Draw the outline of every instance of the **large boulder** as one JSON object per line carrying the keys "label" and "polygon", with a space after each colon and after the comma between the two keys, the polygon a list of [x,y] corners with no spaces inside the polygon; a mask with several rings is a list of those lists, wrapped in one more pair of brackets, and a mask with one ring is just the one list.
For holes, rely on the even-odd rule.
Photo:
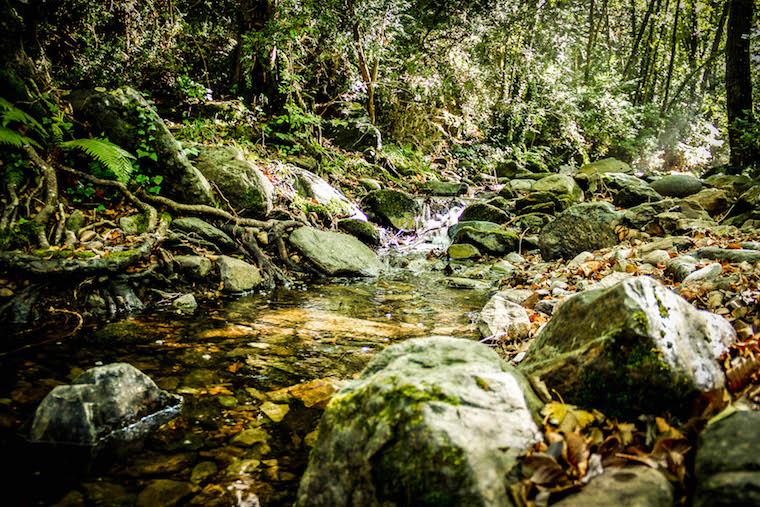
{"label": "large boulder", "polygon": [[216,227],[196,217],[184,217],[176,219],[171,222],[171,229],[185,232],[207,241],[223,249],[236,249],[236,242],[228,235]]}
{"label": "large boulder", "polygon": [[607,158],[583,165],[575,175],[575,179],[582,182],[597,181],[606,173],[617,173],[632,174],[633,171],[629,164],[614,158]]}
{"label": "large boulder", "polygon": [[199,154],[194,161],[195,165],[209,181],[213,182],[230,205],[240,214],[259,217],[264,217],[271,211],[273,204],[274,186],[254,162],[246,159],[244,154],[239,148],[232,146],[198,146]]}
{"label": "large boulder", "polygon": [[366,221],[366,215],[339,190],[322,178],[307,170],[291,166],[290,170],[295,176],[295,187],[299,194],[306,198],[310,199],[332,211],[339,216]]}
{"label": "large boulder", "polygon": [[662,200],[662,196],[655,191],[647,182],[633,175],[621,173],[607,173],[602,176],[602,180],[607,188],[614,191],[613,204],[620,207],[629,208],[643,203]]}
{"label": "large boulder", "polygon": [[456,224],[449,228],[448,233],[453,243],[471,244],[477,248],[481,252],[493,255],[503,255],[517,250],[519,242],[519,235],[516,230],[497,224],[491,222],[477,221],[465,221]]}
{"label": "large boulder", "polygon": [[382,268],[382,264],[377,255],[369,248],[355,237],[350,235],[320,230],[312,227],[304,226],[292,231],[289,240],[297,249],[323,273],[332,276],[377,276]]}
{"label": "large boulder", "polygon": [[656,180],[651,184],[652,188],[658,192],[661,196],[683,198],[698,193],[702,188],[702,182],[697,178],[688,174],[673,174],[662,177]]}
{"label": "large boulder", "polygon": [[238,293],[252,290],[260,286],[263,281],[260,272],[258,268],[242,260],[227,256],[221,256],[217,258],[216,263],[219,269],[221,279],[224,291],[234,293]]}
{"label": "large boulder", "polygon": [[113,363],[87,370],[76,378],[72,384],[55,387],[43,400],[37,409],[31,428],[30,437],[32,441],[92,445],[98,444],[118,432],[150,416],[163,412],[167,413],[181,403],[181,398],[159,389],[149,377],[128,363]]}
{"label": "large boulder", "polygon": [[173,136],[155,110],[139,92],[129,87],[124,87],[111,92],[101,92],[93,90],[79,90],[71,93],[69,97],[76,118],[88,124],[91,132],[104,135],[111,141],[133,153],[152,151],[155,161],[148,158],[141,159],[141,164],[148,164],[153,172],[165,176],[162,186],[169,195],[190,203],[213,204],[213,194],[211,186],[202,173],[190,163]]}
{"label": "large boulder", "polygon": [[539,439],[540,433],[534,419],[540,403],[522,375],[504,362],[488,347],[473,341],[444,337],[409,340],[386,349],[374,358],[358,378],[332,398],[320,422],[319,436],[300,486],[297,503],[301,506],[398,505],[442,506],[450,505],[491,506],[512,506],[508,488],[516,479],[517,458]]}
{"label": "large boulder", "polygon": [[733,327],[723,317],[699,310],[657,281],[648,277],[631,277],[609,288],[585,291],[564,301],[548,323],[537,336],[522,364],[526,371],[539,376],[569,402],[593,407],[612,414],[634,415],[642,413],[683,413],[696,393],[723,387],[725,378],[717,359],[737,337]]}
{"label": "large boulder", "polygon": [[509,222],[510,218],[509,214],[500,208],[491,204],[481,202],[471,204],[464,208],[458,219],[463,222],[472,221],[493,222],[491,223],[503,224]]}
{"label": "large boulder", "polygon": [[591,251],[616,245],[619,241],[615,228],[620,222],[622,215],[607,202],[578,203],[569,208],[542,229],[539,238],[539,246],[542,256],[546,260],[560,258],[571,259],[583,251]]}
{"label": "large boulder", "polygon": [[537,192],[545,192],[556,195],[567,196],[571,202],[575,203],[583,200],[583,192],[573,178],[567,175],[559,174],[554,174],[535,181],[532,187],[532,191]]}
{"label": "large boulder", "polygon": [[382,225],[392,227],[399,230],[414,230],[416,217],[420,214],[421,210],[420,204],[410,195],[400,191],[388,189],[370,191],[361,202],[368,215],[372,220]]}
{"label": "large boulder", "polygon": [[695,470],[697,487],[692,504],[696,507],[720,507],[760,505],[760,412],[752,411],[739,411],[729,416],[710,424],[701,435],[696,457]]}

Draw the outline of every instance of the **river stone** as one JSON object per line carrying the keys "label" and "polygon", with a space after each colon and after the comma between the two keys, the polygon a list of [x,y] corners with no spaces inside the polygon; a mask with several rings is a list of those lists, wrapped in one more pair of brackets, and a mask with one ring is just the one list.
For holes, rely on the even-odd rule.
{"label": "river stone", "polygon": [[499,224],[503,224],[509,222],[510,218],[509,214],[503,210],[491,204],[480,202],[482,203],[475,203],[468,206],[464,209],[459,217],[459,221],[465,222],[474,221],[489,222]]}
{"label": "river stone", "polygon": [[712,216],[720,214],[724,212],[728,209],[730,202],[726,192],[723,190],[715,188],[705,188],[700,191],[686,198],[687,201],[696,203],[700,206]]}
{"label": "river stone", "polygon": [[354,218],[340,219],[337,225],[341,231],[357,238],[365,244],[373,246],[379,246],[381,242],[380,232],[375,225],[365,220]]}
{"label": "river stone", "polygon": [[533,182],[532,189],[533,192],[546,192],[557,195],[567,195],[573,203],[583,201],[583,192],[573,178],[569,176],[560,174],[554,174]]}
{"label": "river stone", "polygon": [[251,290],[259,286],[263,282],[258,268],[244,261],[228,256],[221,256],[217,258],[216,263],[219,269],[221,280],[224,287],[224,291],[235,293],[243,292]]}
{"label": "river stone", "polygon": [[697,270],[699,261],[695,257],[688,255],[683,255],[681,256],[675,257],[666,262],[665,271],[673,276],[674,280],[680,282]]}
{"label": "river stone", "polygon": [[569,208],[558,216],[555,220],[544,227],[539,236],[539,246],[543,259],[548,260],[559,258],[571,259],[583,251],[592,251],[616,245],[619,240],[614,228],[620,223],[621,215],[608,203],[604,202],[578,203]]}
{"label": "river stone", "polygon": [[392,227],[399,230],[414,230],[416,217],[421,213],[421,208],[419,203],[411,196],[404,192],[388,189],[370,191],[361,203],[366,210],[368,215],[376,222],[382,225]]}
{"label": "river stone", "polygon": [[624,222],[631,227],[642,230],[646,228],[659,219],[664,219],[668,217],[667,213],[675,213],[672,217],[676,220],[682,219],[703,220],[711,220],[709,215],[698,204],[686,200],[672,199],[668,198],[659,201],[646,203],[630,208],[624,212]]}
{"label": "river stone", "polygon": [[598,178],[607,173],[617,173],[632,174],[633,171],[629,164],[626,163],[615,158],[607,158],[583,165],[575,175],[576,180],[585,182],[591,179]]}
{"label": "river stone", "polygon": [[641,258],[643,262],[653,265],[653,266],[664,265],[669,262],[671,258],[669,254],[666,250],[662,250],[656,249],[642,256]]}
{"label": "river stone", "polygon": [[684,284],[700,282],[707,280],[711,280],[719,276],[724,271],[720,263],[712,263],[689,274],[683,281]]}
{"label": "river stone", "polygon": [[688,174],[674,174],[665,176],[654,181],[651,185],[653,189],[663,196],[668,197],[686,197],[698,193],[702,188],[702,182],[697,178]]}
{"label": "river stone", "polygon": [[440,181],[434,180],[426,183],[422,186],[423,191],[429,195],[438,196],[445,196],[452,197],[462,195],[467,193],[469,187],[466,183],[450,181]]}
{"label": "river stone", "polygon": [[577,493],[572,494],[551,505],[555,507],[585,507],[598,506],[653,507],[672,507],[674,500],[674,488],[663,474],[655,469],[643,465],[623,468],[607,468],[601,475],[594,478]]}
{"label": "river stone", "polygon": [[125,235],[138,235],[147,232],[148,228],[148,220],[146,215],[142,214],[135,214],[119,218],[119,226]]}
{"label": "river stone", "polygon": [[66,230],[76,233],[83,227],[86,222],[86,218],[83,212],[79,209],[75,209],[69,216],[66,220],[65,225]]}
{"label": "river stone", "polygon": [[207,276],[212,271],[212,262],[207,257],[196,255],[178,255],[173,257],[173,259],[181,271],[196,278],[201,279]]}
{"label": "river stone", "polygon": [[709,425],[700,436],[695,465],[695,471],[697,487],[694,497],[694,507],[722,507],[760,505],[760,412],[752,411],[738,411],[733,414]]}
{"label": "river stone", "polygon": [[749,189],[752,184],[752,179],[745,175],[732,175],[718,174],[709,177],[704,180],[704,184],[709,187],[717,188],[725,191],[732,200],[744,192]]}
{"label": "river stone", "polygon": [[522,215],[534,213],[541,213],[554,214],[568,208],[577,202],[571,194],[557,193],[542,191],[533,191],[528,194],[517,199],[514,206],[516,211]]}
{"label": "river stone", "polygon": [[724,375],[717,359],[737,337],[729,322],[722,317],[698,309],[653,278],[642,276],[629,278],[609,288],[582,292],[564,301],[549,322],[539,333],[529,349],[526,359],[521,365],[530,373],[541,377],[549,388],[556,389],[563,398],[571,403],[597,408],[606,413],[633,416],[642,413],[684,413],[696,393],[724,387]]}
{"label": "river stone", "polygon": [[483,337],[491,337],[497,341],[518,341],[528,338],[531,324],[527,311],[520,305],[510,300],[511,295],[496,293],[486,304],[480,313],[478,321],[478,329]]}
{"label": "river stone", "polygon": [[362,211],[339,190],[334,187],[324,179],[305,169],[291,167],[291,171],[296,177],[296,188],[299,194],[314,201],[341,216],[349,217],[355,219],[366,221],[367,217]]}
{"label": "river stone", "polygon": [[453,243],[459,243],[470,244],[476,247],[479,251],[494,255],[502,255],[517,250],[519,241],[519,235],[514,229],[508,228],[491,222],[475,221],[469,221],[456,224],[450,228],[448,232],[451,238]]}
{"label": "river stone", "polygon": [[377,276],[382,268],[382,264],[377,255],[357,238],[346,234],[324,231],[312,227],[304,226],[293,231],[290,236],[290,242],[310,261],[322,272],[330,276]]}
{"label": "river stone", "polygon": [[37,408],[30,432],[30,440],[38,442],[53,442],[74,444],[95,445],[110,435],[150,415],[181,403],[180,398],[158,388],[149,377],[128,363],[113,363],[87,370],[76,378],[72,384],[57,386],[46,396]]}
{"label": "river stone", "polygon": [[198,146],[199,154],[194,161],[196,166],[208,180],[214,183],[224,198],[238,213],[260,217],[266,216],[272,209],[274,193],[274,186],[254,162],[247,160],[241,150],[233,146],[205,146]]}
{"label": "river stone", "polygon": [[147,487],[143,489],[137,498],[136,507],[154,507],[173,506],[178,505],[181,501],[195,492],[197,488],[190,483],[165,479],[155,479],[149,483]]}
{"label": "river stone", "polygon": [[655,191],[647,182],[631,174],[617,173],[607,173],[602,176],[602,180],[606,187],[614,191],[613,204],[620,207],[629,208],[643,203],[662,200],[662,196]]}
{"label": "river stone", "polygon": [[488,347],[473,341],[446,337],[435,337],[410,340],[388,347],[374,358],[360,375],[331,399],[319,425],[319,436],[299,488],[298,506],[398,505],[440,505],[505,506],[512,505],[508,487],[516,480],[516,459],[541,437],[534,419],[540,403],[522,375],[503,361]]}
{"label": "river stone", "polygon": [[178,230],[197,235],[201,238],[223,248],[230,248],[234,249],[236,246],[235,242],[224,232],[210,224],[196,217],[177,218],[171,222],[171,229]]}
{"label": "river stone", "polygon": [[[81,121],[87,122],[92,132],[101,133],[112,142],[132,153],[137,153],[139,149],[146,151],[145,143],[149,143],[148,150],[152,149],[156,157],[155,163],[151,169],[165,178],[162,184],[162,192],[188,203],[213,204],[213,192],[209,183],[200,171],[191,164],[181,149],[179,144],[155,110],[141,94],[133,88],[124,87],[111,92],[103,92],[92,90],[78,90],[71,93],[68,97],[73,107],[75,117]],[[151,139],[147,139],[145,134],[140,134],[140,130],[151,131]]]}
{"label": "river stone", "polygon": [[480,251],[474,246],[469,244],[456,243],[449,246],[447,250],[447,254],[450,259],[455,260],[464,260],[476,258],[480,257],[481,255]]}
{"label": "river stone", "polygon": [[744,249],[725,249],[718,247],[705,247],[697,250],[694,254],[697,258],[714,260],[718,261],[738,264],[739,263],[746,262],[753,263],[760,262],[760,251]]}
{"label": "river stone", "polygon": [[176,311],[180,313],[191,314],[197,309],[198,305],[196,300],[193,294],[188,293],[180,296],[172,301],[172,306]]}

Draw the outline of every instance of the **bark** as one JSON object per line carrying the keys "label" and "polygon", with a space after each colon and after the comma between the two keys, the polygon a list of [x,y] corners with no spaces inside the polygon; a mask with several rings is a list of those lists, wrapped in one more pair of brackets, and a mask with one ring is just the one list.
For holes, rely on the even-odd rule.
{"label": "bark", "polygon": [[673,73],[673,69],[677,48],[677,38],[680,15],[681,2],[680,0],[676,0],[674,19],[671,37],[670,54],[666,79],[664,86],[664,94],[661,106],[661,113],[663,113],[667,107],[672,77]]}
{"label": "bark", "polygon": [[709,62],[705,65],[700,86],[700,91],[704,93],[709,90],[712,91],[715,85],[713,77],[714,63],[717,58],[719,52],[729,8],[729,0],[725,0],[718,23],[717,23],[715,35],[713,39],[707,62]]}
{"label": "bark", "polygon": [[726,90],[729,142],[731,154],[730,159],[732,165],[738,167],[749,165],[752,161],[751,149],[740,141],[742,122],[751,122],[753,118],[752,88],[750,62],[750,34],[753,17],[753,0],[730,0],[727,30],[726,51]]}

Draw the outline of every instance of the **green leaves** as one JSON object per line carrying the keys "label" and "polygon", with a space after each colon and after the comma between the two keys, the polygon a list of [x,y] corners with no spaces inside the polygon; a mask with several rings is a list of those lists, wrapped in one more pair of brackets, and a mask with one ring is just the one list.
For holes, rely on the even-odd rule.
{"label": "green leaves", "polygon": [[8,145],[17,148],[23,148],[23,146],[28,145],[34,146],[39,148],[40,146],[37,142],[32,139],[4,126],[0,127],[0,145]]}
{"label": "green leaves", "polygon": [[131,154],[117,145],[110,142],[104,139],[76,139],[59,144],[63,149],[74,150],[80,150],[104,165],[109,170],[113,173],[117,180],[123,183],[128,182],[134,169],[132,163],[135,157]]}

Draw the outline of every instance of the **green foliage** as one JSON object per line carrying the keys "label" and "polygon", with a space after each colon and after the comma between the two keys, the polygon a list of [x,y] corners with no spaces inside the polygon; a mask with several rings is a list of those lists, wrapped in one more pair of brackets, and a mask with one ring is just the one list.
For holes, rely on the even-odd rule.
{"label": "green foliage", "polygon": [[104,139],[77,139],[60,143],[61,148],[69,150],[80,150],[104,165],[108,170],[112,172],[117,180],[123,183],[128,182],[134,169],[132,163],[135,157],[125,150],[118,146]]}
{"label": "green foliage", "polygon": [[7,145],[16,148],[22,148],[26,145],[31,145],[39,148],[40,146],[37,142],[28,137],[23,135],[16,131],[5,127],[0,127],[0,145]]}

